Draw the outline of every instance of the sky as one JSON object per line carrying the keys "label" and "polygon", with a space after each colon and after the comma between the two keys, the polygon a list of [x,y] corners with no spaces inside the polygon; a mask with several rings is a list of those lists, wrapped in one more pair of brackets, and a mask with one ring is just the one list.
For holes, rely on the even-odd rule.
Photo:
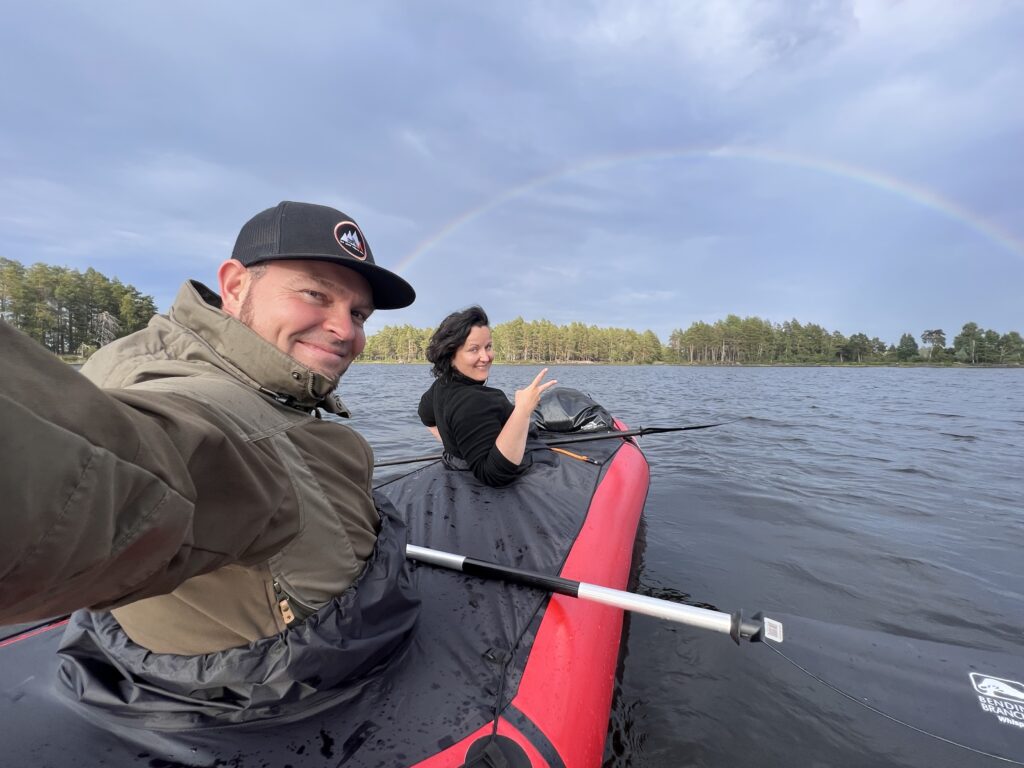
{"label": "sky", "polygon": [[409,309],[376,312],[367,332],[398,323],[431,328],[451,311],[479,302],[495,324],[521,318],[655,331],[664,342],[673,330],[734,315],[807,322],[896,343],[902,333],[942,328],[950,340],[968,320],[1003,333],[1024,328],[1024,2],[942,0],[543,2],[226,2],[119,0],[90,3],[38,0],[5,8],[0,45],[0,257],[101,271],[152,295],[163,312],[187,278],[212,284],[244,221],[284,199],[329,204],[356,218],[381,265],[398,271],[419,294]]}

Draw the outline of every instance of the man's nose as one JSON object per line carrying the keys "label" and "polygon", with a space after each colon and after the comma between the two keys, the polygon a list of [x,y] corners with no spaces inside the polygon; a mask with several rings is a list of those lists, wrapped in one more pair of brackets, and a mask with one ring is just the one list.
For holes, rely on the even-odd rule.
{"label": "man's nose", "polygon": [[327,312],[324,324],[324,328],[342,340],[349,341],[353,339],[355,335],[355,323],[352,317],[351,310],[348,306],[334,306]]}

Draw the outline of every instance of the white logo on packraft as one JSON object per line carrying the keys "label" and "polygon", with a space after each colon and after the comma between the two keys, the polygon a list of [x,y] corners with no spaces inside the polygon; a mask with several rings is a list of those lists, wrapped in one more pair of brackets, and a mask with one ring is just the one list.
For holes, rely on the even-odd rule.
{"label": "white logo on packraft", "polygon": [[971,672],[970,677],[973,686],[977,692],[986,696],[1014,701],[1024,702],[1024,686],[1019,682]]}
{"label": "white logo on packraft", "polygon": [[1020,682],[972,672],[969,676],[982,711],[995,717],[999,723],[1020,730],[1024,730],[1024,685]]}

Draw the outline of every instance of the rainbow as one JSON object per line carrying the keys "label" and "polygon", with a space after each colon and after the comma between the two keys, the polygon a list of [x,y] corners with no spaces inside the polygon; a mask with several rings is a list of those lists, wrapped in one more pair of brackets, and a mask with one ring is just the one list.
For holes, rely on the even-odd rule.
{"label": "rainbow", "polygon": [[453,233],[479,217],[511,200],[559,180],[597,170],[603,170],[629,162],[677,159],[686,157],[729,160],[736,159],[778,164],[828,175],[856,182],[896,195],[961,223],[1008,252],[1024,258],[1024,241],[1018,238],[972,211],[927,188],[872,170],[825,158],[760,147],[691,148],[641,151],[592,157],[511,187],[460,214],[416,245],[397,265],[396,271],[402,273],[409,269],[419,258]]}

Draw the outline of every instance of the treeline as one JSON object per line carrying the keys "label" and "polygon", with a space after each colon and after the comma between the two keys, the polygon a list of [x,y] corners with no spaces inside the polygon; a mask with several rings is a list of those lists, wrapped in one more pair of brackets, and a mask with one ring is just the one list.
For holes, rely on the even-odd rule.
{"label": "treeline", "polygon": [[[646,364],[662,361],[666,350],[654,332],[592,326],[577,322],[559,327],[546,320],[528,322],[518,318],[492,327],[496,362],[578,363],[582,362]],[[434,328],[418,329],[409,325],[385,327],[368,338],[366,348],[361,358],[365,361],[422,362],[426,360],[425,352]]]}
{"label": "treeline", "polygon": [[[666,345],[651,331],[599,327],[576,322],[559,326],[546,320],[524,321],[521,317],[492,327],[496,362],[555,363],[581,363],[800,364],[928,362],[934,364],[1024,364],[1024,340],[1017,330],[1001,334],[968,321],[947,347],[947,334],[941,329],[927,329],[920,334],[920,345],[912,333],[904,333],[896,345],[862,333],[846,336],[813,323],[802,324],[795,319],[778,324],[760,318],[731,315],[714,323],[696,322],[686,329],[673,330]],[[99,347],[145,326],[156,310],[154,299],[89,267],[85,272],[38,263],[27,267],[13,260],[0,257],[0,316],[39,341],[56,354],[88,356]],[[362,360],[389,362],[426,362],[425,351],[434,329],[405,326],[386,326],[368,338]]]}
{"label": "treeline", "polygon": [[[742,318],[733,314],[712,324],[701,322],[673,331],[665,346],[653,332],[591,326],[580,323],[558,326],[545,320],[527,322],[520,318],[492,327],[496,362],[569,363],[573,362],[650,364],[655,362],[702,364],[803,364],[928,362],[934,364],[1019,364],[1024,362],[1024,340],[1017,331],[1002,334],[967,322],[949,347],[943,329],[924,330],[920,345],[912,334],[904,333],[896,345],[859,333],[848,336],[813,323],[803,324],[795,319],[778,324],[755,317]],[[424,362],[426,348],[434,329],[405,326],[386,326],[368,338],[363,361],[404,362]]]}
{"label": "treeline", "polygon": [[17,261],[0,257],[0,317],[34,338],[56,354],[86,357],[101,346],[117,338],[144,327],[157,309],[153,297],[141,294],[135,287],[108,278],[90,267],[83,273],[73,269],[37,263],[27,268]]}
{"label": "treeline", "polygon": [[831,332],[815,323],[802,324],[795,319],[778,324],[755,317],[742,318],[730,314],[726,319],[711,324],[696,322],[686,329],[673,331],[669,339],[669,359],[681,362],[708,364],[860,363],[887,363],[910,362],[985,364],[1011,364],[1024,362],[1024,340],[1016,330],[1003,334],[982,328],[973,322],[966,323],[948,347],[946,334],[941,328],[922,331],[920,346],[912,334],[904,333],[897,344],[887,344],[876,337],[868,338],[866,334],[856,333],[848,337],[837,331]]}

